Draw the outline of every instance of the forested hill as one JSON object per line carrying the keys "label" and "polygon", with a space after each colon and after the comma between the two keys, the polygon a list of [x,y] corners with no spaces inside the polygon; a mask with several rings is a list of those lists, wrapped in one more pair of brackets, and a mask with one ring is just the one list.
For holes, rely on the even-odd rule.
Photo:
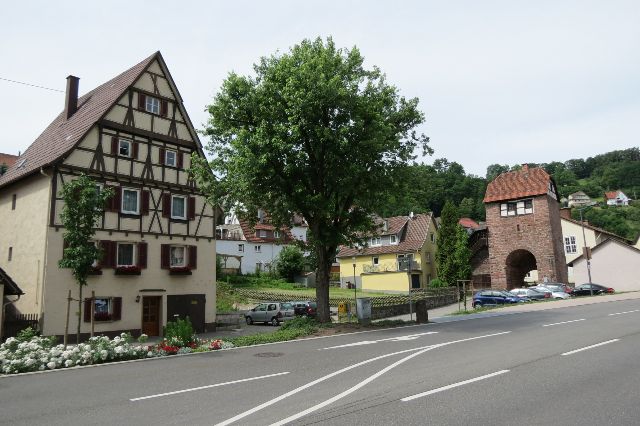
{"label": "forested hill", "polygon": [[[486,175],[482,177],[466,174],[461,164],[444,159],[436,159],[432,165],[414,164],[402,171],[397,178],[407,184],[405,190],[397,192],[381,201],[378,213],[382,216],[406,215],[411,211],[416,213],[432,211],[439,216],[445,201],[449,199],[457,205],[461,215],[481,221],[485,218],[483,199],[487,183],[502,172],[519,169],[522,165],[507,165],[493,164],[488,166]],[[635,200],[640,194],[640,149],[636,147],[624,150],[613,151],[585,159],[573,159],[562,162],[555,162],[538,164],[530,163],[530,167],[541,166],[553,177],[557,184],[561,197],[566,197],[573,192],[582,191],[599,202],[603,202],[604,192],[621,189],[627,196]],[[605,208],[595,207],[585,211],[585,215],[591,223],[629,239],[635,239],[640,232],[640,203],[636,202],[632,206],[625,208]]]}

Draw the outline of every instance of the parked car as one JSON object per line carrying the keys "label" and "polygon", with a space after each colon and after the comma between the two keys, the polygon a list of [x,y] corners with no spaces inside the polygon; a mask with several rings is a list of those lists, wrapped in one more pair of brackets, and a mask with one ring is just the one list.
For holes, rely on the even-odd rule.
{"label": "parked car", "polygon": [[295,317],[293,306],[289,303],[273,302],[265,302],[258,305],[245,314],[245,320],[248,325],[252,324],[255,322],[262,322],[276,326],[280,324],[280,322],[288,320]]}
{"label": "parked car", "polygon": [[484,306],[493,306],[505,304],[513,304],[521,302],[519,298],[505,291],[497,290],[485,290],[474,293],[472,305],[475,308],[480,308]]}
{"label": "parked car", "polygon": [[555,282],[544,282],[537,285],[539,286],[552,288],[554,287],[558,287],[562,289],[565,293],[571,294],[573,288],[563,283]]}
{"label": "parked car", "polygon": [[304,316],[315,317],[317,312],[317,303],[312,301],[294,301],[290,302],[294,309],[296,316]]}
{"label": "parked car", "polygon": [[530,288],[532,289],[544,292],[551,292],[551,297],[555,299],[568,299],[572,296],[568,293],[560,286],[546,285],[538,285]]}
{"label": "parked car", "polygon": [[589,284],[590,283],[586,283],[575,287],[573,290],[572,294],[576,296],[580,296],[591,295],[591,288],[593,288],[593,294],[596,295],[607,294],[611,294],[615,292],[614,289],[609,287],[598,284],[593,283]]}
{"label": "parked car", "polygon": [[551,298],[551,291],[539,291],[535,289],[531,288],[517,288],[509,291],[518,297],[527,297],[532,300],[542,300]]}

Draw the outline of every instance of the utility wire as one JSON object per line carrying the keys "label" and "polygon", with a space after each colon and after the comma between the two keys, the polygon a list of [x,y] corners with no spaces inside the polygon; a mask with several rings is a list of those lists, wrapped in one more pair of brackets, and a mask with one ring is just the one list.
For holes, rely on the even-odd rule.
{"label": "utility wire", "polygon": [[37,85],[24,82],[22,82],[1,77],[0,76],[0,80],[2,80],[10,82],[24,85],[36,88],[38,88],[52,91],[64,93],[64,91],[62,90],[55,89]]}

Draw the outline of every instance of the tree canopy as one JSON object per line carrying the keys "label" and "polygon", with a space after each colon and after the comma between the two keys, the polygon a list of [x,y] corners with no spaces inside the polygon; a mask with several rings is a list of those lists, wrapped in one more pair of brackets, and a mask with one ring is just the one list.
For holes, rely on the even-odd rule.
{"label": "tree canopy", "polygon": [[398,179],[419,148],[424,155],[431,152],[426,135],[416,133],[415,128],[424,121],[424,114],[418,110],[418,99],[407,99],[399,95],[397,88],[387,82],[383,73],[377,68],[365,69],[359,49],[338,49],[331,38],[303,41],[284,53],[261,58],[254,66],[255,76],[242,76],[230,72],[208,110],[211,116],[204,132],[211,138],[206,148],[215,156],[212,165],[229,200],[237,201],[252,219],[259,208],[267,210],[275,226],[289,224],[294,213],[303,215],[309,225],[309,245],[318,263],[318,316],[321,321],[329,321],[328,298],[329,268],[340,244],[353,244],[375,228],[372,216],[380,200],[403,190],[405,181]]}

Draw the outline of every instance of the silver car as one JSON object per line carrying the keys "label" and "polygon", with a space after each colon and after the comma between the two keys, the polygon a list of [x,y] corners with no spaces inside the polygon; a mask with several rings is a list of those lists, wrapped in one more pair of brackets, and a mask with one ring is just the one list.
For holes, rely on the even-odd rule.
{"label": "silver car", "polygon": [[541,285],[530,288],[544,292],[551,292],[551,297],[555,299],[567,299],[572,298],[570,294],[564,291],[562,287],[550,285],[544,286],[545,285]]}
{"label": "silver car", "polygon": [[248,325],[252,324],[255,322],[262,322],[276,326],[280,324],[280,322],[295,318],[293,306],[289,303],[273,302],[266,302],[259,304],[245,314],[245,320]]}

